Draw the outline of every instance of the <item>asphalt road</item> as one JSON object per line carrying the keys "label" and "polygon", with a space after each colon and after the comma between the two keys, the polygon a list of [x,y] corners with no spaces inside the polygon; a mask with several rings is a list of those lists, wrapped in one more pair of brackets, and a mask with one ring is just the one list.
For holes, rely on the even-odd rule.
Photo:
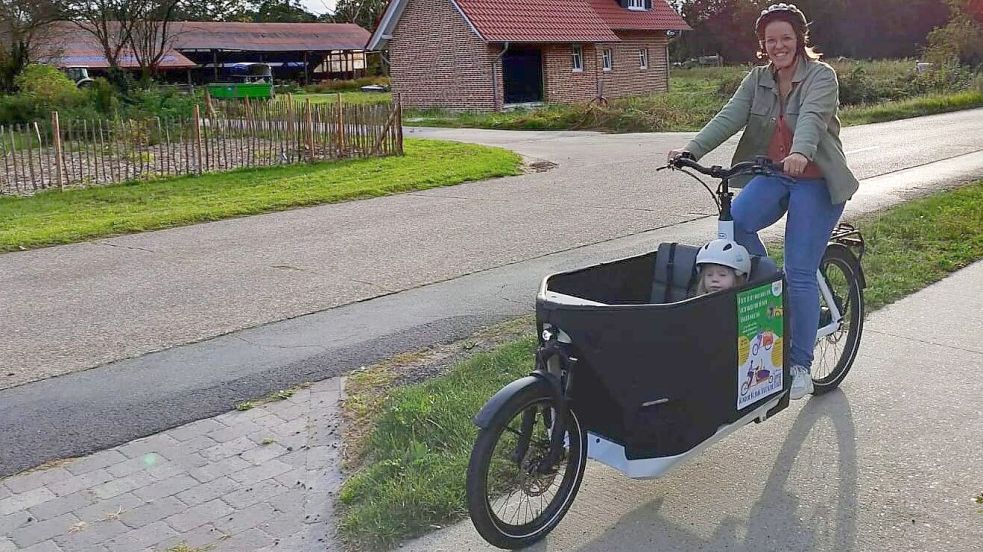
{"label": "asphalt road", "polygon": [[[704,190],[682,176],[655,172],[667,150],[688,140],[685,134],[616,135],[426,129],[413,134],[502,145],[559,165],[551,171],[375,199],[303,209],[0,256],[0,336],[0,471],[2,475],[50,459],[97,450],[229,409],[234,402],[296,383],[333,376],[396,353],[463,336],[485,324],[532,311],[534,291],[543,274],[645,251],[662,241],[702,242],[713,232],[712,208]],[[867,179],[846,213],[867,211],[983,175],[983,109],[845,130],[843,139],[859,177]],[[725,164],[733,142],[709,159]]]}

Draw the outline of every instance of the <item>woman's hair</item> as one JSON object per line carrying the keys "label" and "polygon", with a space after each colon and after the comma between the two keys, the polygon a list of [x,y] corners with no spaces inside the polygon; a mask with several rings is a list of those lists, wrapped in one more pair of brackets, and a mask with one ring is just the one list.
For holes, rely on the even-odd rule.
{"label": "woman's hair", "polygon": [[810,60],[818,60],[822,56],[809,43],[810,38],[807,24],[800,12],[796,13],[788,10],[776,10],[761,16],[756,25],[756,34],[759,41],[759,50],[756,56],[760,59],[767,59],[767,52],[765,46],[765,30],[767,25],[775,21],[783,21],[789,23],[793,28],[797,41],[797,56]]}

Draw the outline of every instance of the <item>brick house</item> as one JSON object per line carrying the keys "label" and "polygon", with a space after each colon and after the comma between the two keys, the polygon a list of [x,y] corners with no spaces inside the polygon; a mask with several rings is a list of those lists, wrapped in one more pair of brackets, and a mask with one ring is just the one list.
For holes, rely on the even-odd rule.
{"label": "brick house", "polygon": [[587,102],[600,96],[611,99],[668,90],[668,31],[690,29],[665,0],[391,0],[367,46],[368,50],[387,50],[393,89],[405,106],[423,108],[435,107],[462,110],[493,111],[510,104]]}

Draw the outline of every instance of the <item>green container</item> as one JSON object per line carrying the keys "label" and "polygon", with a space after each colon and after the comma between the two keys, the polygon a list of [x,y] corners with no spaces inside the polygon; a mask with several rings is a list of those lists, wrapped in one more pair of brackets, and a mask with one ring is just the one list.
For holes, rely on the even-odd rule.
{"label": "green container", "polygon": [[273,97],[273,85],[270,83],[214,83],[206,85],[209,93],[213,98],[220,99],[240,99],[244,98],[259,99],[269,99]]}

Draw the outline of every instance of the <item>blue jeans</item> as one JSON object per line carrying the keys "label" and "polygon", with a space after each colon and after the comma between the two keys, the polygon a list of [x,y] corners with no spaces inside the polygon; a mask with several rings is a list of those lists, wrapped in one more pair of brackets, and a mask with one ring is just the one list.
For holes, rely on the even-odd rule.
{"label": "blue jeans", "polygon": [[792,183],[773,177],[757,176],[751,180],[735,198],[732,207],[736,241],[742,245],[753,255],[766,255],[766,249],[756,233],[775,223],[787,212],[784,265],[790,300],[789,310],[791,331],[790,362],[807,368],[811,367],[819,320],[819,292],[816,275],[829,238],[844,209],[845,203],[833,205],[824,179],[797,180]]}

